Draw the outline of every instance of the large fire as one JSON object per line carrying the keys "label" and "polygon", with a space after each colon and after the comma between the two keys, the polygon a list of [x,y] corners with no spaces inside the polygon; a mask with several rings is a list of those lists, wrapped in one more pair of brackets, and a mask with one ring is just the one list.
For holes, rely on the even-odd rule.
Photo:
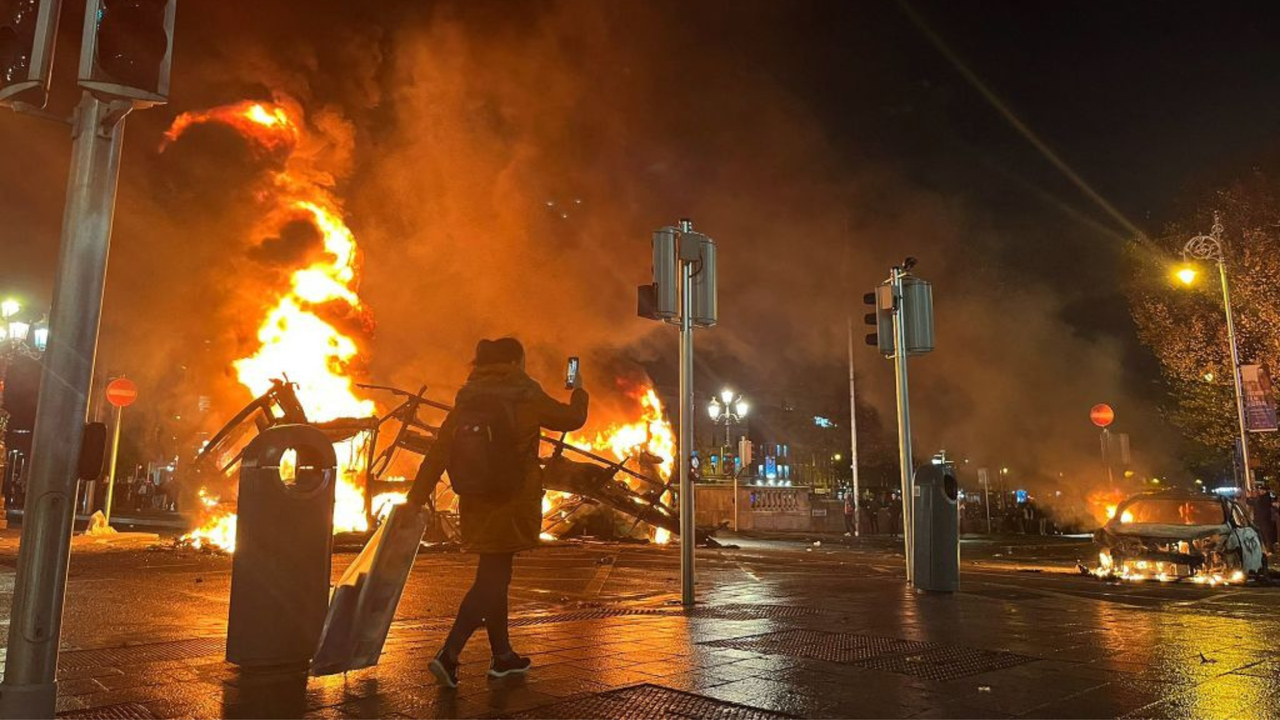
{"label": "large fire", "polygon": [[[280,168],[272,171],[269,187],[261,196],[268,208],[263,224],[267,236],[277,236],[285,226],[302,222],[314,228],[323,242],[290,273],[287,286],[279,288],[269,301],[257,333],[258,346],[253,353],[232,363],[238,380],[255,397],[271,389],[273,379],[285,377],[297,386],[296,393],[310,420],[321,422],[344,417],[366,417],[375,413],[375,403],[356,394],[352,377],[352,365],[361,352],[356,339],[337,326],[368,326],[367,311],[359,296],[359,251],[353,234],[344,219],[342,205],[333,193],[328,175],[312,167],[312,154],[304,151],[305,129],[284,105],[249,101],[180,115],[166,134],[166,144],[177,141],[190,127],[212,122],[230,127],[260,150],[282,156]],[[362,434],[334,446],[340,463],[334,517],[334,532],[368,530],[363,490],[363,456],[360,452],[369,439]],[[209,545],[233,551],[235,516],[214,503],[208,521],[185,538],[195,546]]]}
{"label": "large fire", "polygon": [[[265,305],[253,352],[231,363],[239,382],[255,397],[271,389],[273,380],[284,377],[297,385],[296,393],[310,420],[319,422],[348,417],[368,417],[377,411],[373,402],[357,394],[352,380],[353,364],[361,358],[359,339],[341,328],[369,326],[367,311],[359,295],[359,250],[354,236],[344,219],[342,204],[333,194],[331,176],[313,166],[315,153],[306,147],[308,135],[299,110],[288,103],[245,102],[181,114],[165,134],[166,147],[196,125],[215,123],[232,129],[259,150],[281,160],[261,198],[268,208],[262,223],[265,237],[278,236],[285,226],[301,222],[315,229],[323,245],[290,271],[287,284],[275,290]],[[570,437],[567,441],[622,461],[632,460],[657,473],[664,482],[671,476],[676,449],[675,437],[656,392],[648,385],[634,385],[625,392],[640,406],[640,420],[628,423],[614,423],[593,434]],[[365,532],[368,528],[363,489],[365,435],[335,445],[340,466],[334,515],[334,532]],[[202,488],[199,495],[207,513],[205,523],[182,539],[194,546],[234,551],[236,514]],[[403,500],[402,493],[383,493],[371,501],[377,516]],[[546,512],[573,497],[562,493],[547,493]],[[657,527],[652,533],[655,543],[670,542],[670,532]]]}

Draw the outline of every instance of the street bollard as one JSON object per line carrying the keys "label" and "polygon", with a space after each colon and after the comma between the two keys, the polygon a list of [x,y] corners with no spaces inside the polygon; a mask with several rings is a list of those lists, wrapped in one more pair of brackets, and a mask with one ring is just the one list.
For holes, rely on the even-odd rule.
{"label": "street bollard", "polygon": [[241,461],[235,553],[233,559],[226,660],[246,668],[289,667],[306,668],[320,636],[328,608],[332,541],[332,524],[337,468],[332,441],[311,425],[280,425],[266,430],[246,446]]}
{"label": "street bollard", "polygon": [[959,584],[959,535],[958,490],[954,466],[949,463],[923,465],[915,471],[912,521],[914,526],[913,563],[915,574],[915,587],[920,590],[939,592],[956,592]]}

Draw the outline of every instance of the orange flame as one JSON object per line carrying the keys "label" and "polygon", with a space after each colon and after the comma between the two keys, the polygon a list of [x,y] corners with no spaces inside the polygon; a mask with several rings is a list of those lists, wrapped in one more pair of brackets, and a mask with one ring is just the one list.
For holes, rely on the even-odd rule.
{"label": "orange flame", "polygon": [[198,124],[216,123],[230,127],[244,137],[253,139],[261,148],[270,151],[291,150],[300,140],[299,128],[288,115],[286,110],[278,105],[249,101],[243,101],[206,110],[186,112],[178,116],[165,134],[161,150],[177,140],[190,128]]}
{"label": "orange flame", "polygon": [[1094,520],[1101,526],[1114,517],[1118,505],[1125,499],[1126,495],[1118,489],[1100,489],[1089,493],[1086,498],[1087,507]]}
{"label": "orange flame", "polygon": [[[324,175],[311,172],[297,150],[306,138],[302,127],[283,105],[248,101],[180,115],[165,135],[166,145],[179,139],[187,130],[199,124],[214,123],[228,126],[265,151],[288,153],[283,168],[272,172],[272,191],[264,197],[275,206],[264,222],[274,230],[284,223],[304,219],[314,226],[323,240],[323,252],[292,272],[288,287],[282,289],[267,310],[257,332],[258,348],[250,355],[232,363],[239,381],[255,396],[270,390],[273,379],[284,377],[297,385],[297,395],[311,421],[321,422],[343,417],[366,417],[376,413],[373,401],[356,395],[350,368],[361,352],[357,341],[334,326],[334,316],[359,317],[365,312],[359,296],[359,254],[355,238],[343,218],[341,205],[328,186],[313,179]],[[369,438],[363,435],[335,444],[339,462],[334,519],[334,532],[368,530],[363,487],[364,460],[361,451]],[[234,545],[234,516],[216,515],[187,538],[231,550]]]}
{"label": "orange flame", "polygon": [[571,435],[566,438],[566,442],[584,447],[603,454],[610,454],[620,462],[646,453],[661,459],[657,466],[661,479],[665,480],[671,477],[675,462],[676,440],[671,424],[666,418],[664,408],[655,390],[651,387],[636,387],[630,392],[631,396],[640,406],[641,420],[629,423],[613,423],[607,429],[595,433],[593,437]]}

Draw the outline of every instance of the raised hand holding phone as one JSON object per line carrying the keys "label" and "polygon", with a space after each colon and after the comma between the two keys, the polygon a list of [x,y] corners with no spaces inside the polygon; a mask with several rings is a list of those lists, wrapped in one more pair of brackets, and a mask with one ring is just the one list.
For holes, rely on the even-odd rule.
{"label": "raised hand holding phone", "polygon": [[566,375],[566,381],[565,385],[566,389],[577,389],[581,387],[581,381],[579,369],[580,362],[578,356],[570,356],[568,360]]}

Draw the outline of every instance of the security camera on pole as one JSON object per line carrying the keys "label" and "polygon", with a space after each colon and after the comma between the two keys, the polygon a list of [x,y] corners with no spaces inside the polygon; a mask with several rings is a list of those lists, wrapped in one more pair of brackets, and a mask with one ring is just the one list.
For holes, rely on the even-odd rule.
{"label": "security camera on pole", "polygon": [[877,327],[877,332],[866,335],[867,344],[878,347],[882,355],[895,361],[900,458],[903,534],[908,582],[915,583],[913,555],[914,543],[913,507],[914,489],[907,360],[909,356],[926,354],[934,349],[933,305],[931,284],[911,274],[917,259],[908,256],[901,266],[892,267],[889,278],[879,285],[875,291],[864,296],[864,301],[876,310],[866,315],[867,324]]}
{"label": "security camera on pole", "polygon": [[0,717],[53,717],[57,690],[55,677],[81,447],[95,359],[125,117],[133,110],[167,102],[176,0],[87,0],[79,76],[82,98],[70,119],[44,111],[61,0],[21,0],[0,5],[0,103],[20,113],[69,124],[73,145],[47,349],[33,436],[32,460],[15,581],[4,678],[0,688]]}
{"label": "security camera on pole", "polygon": [[694,231],[691,220],[682,219],[677,226],[663,227],[653,233],[653,283],[638,288],[638,314],[642,317],[678,325],[680,329],[679,416],[679,514],[681,557],[681,597],[683,606],[694,605],[694,548],[695,544],[694,491],[690,468],[693,440],[693,328],[715,326],[718,317],[717,298],[716,245],[710,237]]}

